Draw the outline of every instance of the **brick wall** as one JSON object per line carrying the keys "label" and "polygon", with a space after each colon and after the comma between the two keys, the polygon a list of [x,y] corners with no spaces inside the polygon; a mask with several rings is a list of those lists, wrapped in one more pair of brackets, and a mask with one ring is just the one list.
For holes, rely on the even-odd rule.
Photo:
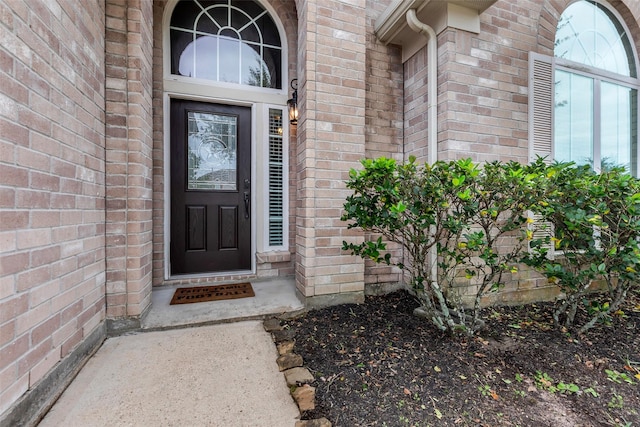
{"label": "brick wall", "polygon": [[[404,77],[400,47],[392,45],[385,46],[377,38],[374,33],[375,21],[391,2],[387,0],[366,0],[366,68],[365,129],[365,157],[369,158],[386,157],[402,161],[403,153],[403,105],[404,89],[403,85]],[[365,261],[365,285],[395,283],[399,282],[399,275],[397,269],[381,264],[376,264],[371,261]],[[394,255],[400,256],[401,252],[394,252]]]}
{"label": "brick wall", "polygon": [[105,316],[105,230],[104,45],[104,2],[99,0],[70,0],[58,1],[0,0],[0,39],[0,208],[0,415],[101,324]]}
{"label": "brick wall", "polygon": [[[407,160],[409,156],[415,156],[419,163],[428,162],[428,157],[428,96],[427,84],[428,82],[428,67],[432,65],[427,63],[427,48],[425,47],[404,63],[404,160]],[[420,35],[416,35],[416,37],[425,37]]]}
{"label": "brick wall", "polygon": [[530,2],[520,2],[523,8],[522,13],[511,12],[516,5],[500,1],[481,15],[481,32],[478,36],[462,31],[450,29],[440,34],[439,41],[442,46],[443,63],[439,71],[439,92],[445,95],[439,106],[440,135],[439,157],[446,160],[467,157],[479,162],[499,159],[504,161],[513,160],[524,162],[528,161],[528,123],[527,110],[528,64],[527,59],[529,50],[537,50],[536,32],[540,6]]}
{"label": "brick wall", "polygon": [[[552,1],[525,0],[516,2],[499,0],[481,15],[481,29],[478,35],[454,29],[448,29],[439,35],[439,122],[439,158],[452,159],[470,156],[476,161],[512,160],[528,162],[528,52],[532,51],[552,55],[558,17],[571,2],[570,0]],[[638,24],[640,4],[632,0],[612,2],[625,20],[636,40],[636,48],[640,47]]]}
{"label": "brick wall", "polygon": [[109,318],[138,317],[150,306],[152,277],[152,106],[153,2],[141,0],[106,0],[106,161],[107,183],[106,197],[107,289],[107,314]]}
{"label": "brick wall", "polygon": [[342,241],[358,234],[347,229],[340,219],[344,199],[348,194],[344,184],[350,168],[356,167],[365,154],[365,89],[366,63],[365,38],[366,18],[365,1],[324,1],[308,0],[298,2],[299,41],[298,78],[302,85],[299,91],[302,113],[298,126],[297,165],[297,182],[298,204],[296,217],[297,227],[296,282],[301,293],[309,297],[341,292],[359,292],[363,290],[364,268],[362,261],[341,252]]}
{"label": "brick wall", "polygon": [[153,49],[153,161],[153,243],[152,266],[153,285],[162,285],[164,278],[164,226],[165,202],[164,191],[165,187],[164,174],[165,165],[164,158],[164,121],[163,107],[164,103],[163,96],[163,31],[162,27],[164,10],[166,6],[166,0],[158,0],[153,2],[154,38]]}

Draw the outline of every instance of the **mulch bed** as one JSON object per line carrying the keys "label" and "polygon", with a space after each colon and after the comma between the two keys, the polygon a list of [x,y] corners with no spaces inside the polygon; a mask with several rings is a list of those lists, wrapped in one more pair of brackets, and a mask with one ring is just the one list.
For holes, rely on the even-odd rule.
{"label": "mulch bed", "polygon": [[[623,308],[624,314],[613,317],[611,325],[599,325],[584,337],[574,336],[553,326],[546,303],[518,307],[494,307],[484,311],[489,329],[475,338],[453,337],[440,333],[427,322],[411,315],[418,303],[404,291],[383,296],[367,297],[365,304],[337,306],[310,312],[298,318],[286,321],[284,326],[295,330],[295,352],[303,357],[305,366],[316,376],[316,410],[304,412],[302,419],[326,417],[336,426],[617,426],[640,426],[640,379],[635,377],[640,371],[640,298],[634,294]],[[575,391],[555,390],[564,386]]]}

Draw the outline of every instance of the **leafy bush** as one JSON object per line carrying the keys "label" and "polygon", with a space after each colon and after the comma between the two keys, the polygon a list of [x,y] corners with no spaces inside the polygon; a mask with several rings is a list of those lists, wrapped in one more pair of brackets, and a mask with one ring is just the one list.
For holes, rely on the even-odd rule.
{"label": "leafy bush", "polygon": [[[421,312],[441,330],[451,332],[461,330],[471,335],[485,323],[480,318],[480,308],[483,296],[500,288],[509,274],[517,271],[517,265],[528,237],[526,211],[542,197],[544,187],[539,183],[546,167],[541,160],[527,166],[514,162],[504,164],[499,162],[489,163],[480,168],[469,159],[418,166],[412,157],[407,163],[399,164],[391,159],[362,160],[364,169],[360,171],[352,170],[346,186],[355,192],[345,202],[343,220],[350,221],[349,228],[357,227],[381,236],[357,244],[344,242],[343,249],[367,259],[395,265],[408,272],[410,289],[422,304]],[[404,250],[404,256],[396,259],[387,252],[386,241],[398,243]]]}
{"label": "leafy bush", "polygon": [[535,205],[534,210],[541,220],[535,224],[535,237],[531,243],[531,250],[524,258],[525,262],[539,271],[552,283],[559,287],[564,297],[557,304],[553,315],[556,323],[568,327],[573,326],[578,306],[584,303],[590,316],[578,331],[584,332],[617,311],[630,289],[640,287],[640,187],[638,179],[632,177],[620,168],[614,168],[597,174],[588,167],[557,163],[548,167],[546,186],[548,190],[547,195]]}

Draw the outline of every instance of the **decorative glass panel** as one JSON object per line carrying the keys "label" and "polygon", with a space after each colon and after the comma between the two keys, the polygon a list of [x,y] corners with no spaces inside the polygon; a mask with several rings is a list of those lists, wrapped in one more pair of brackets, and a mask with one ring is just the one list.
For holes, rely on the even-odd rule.
{"label": "decorative glass panel", "polygon": [[555,133],[554,137],[555,145],[554,159],[560,161],[573,161],[579,164],[592,164],[594,159],[593,150],[594,137],[593,132],[594,127],[593,104],[593,79],[572,73],[556,70],[555,77],[555,120],[554,125]]}
{"label": "decorative glass panel", "polygon": [[592,0],[585,0],[572,3],[560,17],[556,33],[554,56],[581,63],[588,66],[602,69],[626,76],[636,76],[634,57],[629,39],[623,28],[615,16],[604,6]]}
{"label": "decorative glass panel", "polygon": [[237,117],[207,113],[193,112],[188,112],[188,153],[187,158],[188,190],[237,190]]}
{"label": "decorative glass panel", "polygon": [[269,219],[268,228],[269,246],[282,246],[284,243],[284,196],[283,192],[284,188],[284,176],[283,129],[283,111],[278,109],[269,109],[269,164],[268,168],[269,174]]}
{"label": "decorative glass panel", "polygon": [[173,12],[171,23],[171,73],[179,75],[203,79],[247,85],[281,89],[282,46],[277,26],[266,10],[257,2],[250,0],[199,0],[194,2],[180,1]]}

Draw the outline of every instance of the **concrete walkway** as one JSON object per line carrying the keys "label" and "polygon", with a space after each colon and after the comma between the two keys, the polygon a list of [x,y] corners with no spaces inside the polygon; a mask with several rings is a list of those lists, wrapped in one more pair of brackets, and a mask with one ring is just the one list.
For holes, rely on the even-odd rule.
{"label": "concrete walkway", "polygon": [[86,365],[41,423],[40,427],[59,426],[157,426],[292,427],[300,414],[290,395],[283,375],[276,365],[277,352],[270,335],[264,331],[261,321],[246,321],[193,328],[141,333],[108,339],[96,354]]}

